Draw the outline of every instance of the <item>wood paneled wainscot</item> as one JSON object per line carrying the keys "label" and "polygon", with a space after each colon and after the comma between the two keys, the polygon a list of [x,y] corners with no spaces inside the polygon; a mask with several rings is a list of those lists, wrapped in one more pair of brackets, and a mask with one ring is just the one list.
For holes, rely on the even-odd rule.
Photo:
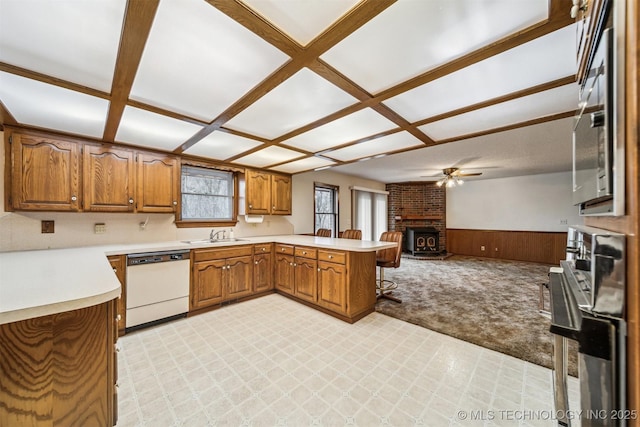
{"label": "wood paneled wainscot", "polygon": [[447,251],[454,254],[534,262],[550,264],[558,264],[560,260],[565,259],[567,232],[509,231],[461,229],[446,229]]}
{"label": "wood paneled wainscot", "polygon": [[100,427],[116,425],[117,420],[117,399],[115,386],[117,371],[114,343],[116,338],[114,317],[116,302],[112,301],[84,308],[0,325],[0,426],[93,426]]}
{"label": "wood paneled wainscot", "polygon": [[217,305],[223,302],[249,296],[253,293],[252,279],[253,275],[253,264],[252,260],[253,250],[253,245],[245,245],[221,248],[193,250],[191,254],[192,260],[192,267],[190,297],[190,311],[195,311]]}

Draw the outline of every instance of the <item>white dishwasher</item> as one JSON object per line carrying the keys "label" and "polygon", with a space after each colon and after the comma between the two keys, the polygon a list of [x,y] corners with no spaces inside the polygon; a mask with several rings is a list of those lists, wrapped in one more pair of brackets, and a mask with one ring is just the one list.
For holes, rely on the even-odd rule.
{"label": "white dishwasher", "polygon": [[151,252],[127,255],[126,304],[126,329],[136,329],[152,325],[179,317],[184,317],[189,310],[189,289],[190,263],[189,250],[178,250],[174,251]]}

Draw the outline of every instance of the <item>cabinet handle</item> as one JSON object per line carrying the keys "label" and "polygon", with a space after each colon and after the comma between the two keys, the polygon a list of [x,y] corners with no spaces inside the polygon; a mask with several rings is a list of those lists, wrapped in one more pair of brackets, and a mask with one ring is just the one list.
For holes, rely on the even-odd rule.
{"label": "cabinet handle", "polygon": [[275,210],[276,208],[275,204],[274,206],[273,204],[272,209]]}
{"label": "cabinet handle", "polygon": [[294,265],[292,266],[297,267],[297,264],[295,263],[292,264]]}
{"label": "cabinet handle", "polygon": [[252,208],[252,204],[249,204],[248,207],[251,208]]}
{"label": "cabinet handle", "polygon": [[254,264],[257,265],[258,263],[258,261],[255,261]]}
{"label": "cabinet handle", "polygon": [[302,252],[304,256],[305,255],[308,253],[305,251]]}
{"label": "cabinet handle", "polygon": [[174,200],[173,203],[174,206],[177,205],[177,201]]}
{"label": "cabinet handle", "polygon": [[116,317],[116,321],[119,321],[117,322],[121,321],[121,314],[118,314]]}
{"label": "cabinet handle", "polygon": [[318,267],[317,270],[319,272],[322,270]]}
{"label": "cabinet handle", "polygon": [[266,248],[263,247],[262,250],[263,252],[266,251]]}
{"label": "cabinet handle", "polygon": [[129,200],[129,204],[133,204],[134,202],[133,198],[130,198]]}
{"label": "cabinet handle", "polygon": [[285,248],[280,249],[282,250],[283,253],[285,250]]}
{"label": "cabinet handle", "polygon": [[334,257],[331,255],[329,255],[328,258],[331,259]]}
{"label": "cabinet handle", "polygon": [[117,273],[117,268],[113,268],[114,273]]}
{"label": "cabinet handle", "polygon": [[71,201],[77,201],[77,198],[74,194],[71,198]]}
{"label": "cabinet handle", "polygon": [[290,262],[290,266],[293,266],[293,264],[294,263]]}

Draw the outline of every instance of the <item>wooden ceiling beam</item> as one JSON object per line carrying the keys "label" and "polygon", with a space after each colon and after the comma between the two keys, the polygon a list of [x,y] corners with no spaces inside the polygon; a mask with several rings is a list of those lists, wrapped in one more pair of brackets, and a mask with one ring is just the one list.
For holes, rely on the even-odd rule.
{"label": "wooden ceiling beam", "polygon": [[[249,10],[237,0],[232,1],[224,0],[206,0],[213,6],[228,16],[266,40],[290,55],[292,59],[277,70],[229,107],[217,117],[207,126],[179,146],[174,152],[180,154],[223,125],[232,118],[261,98],[277,86],[309,64],[317,60],[318,56],[328,50],[395,2],[397,0],[364,0],[305,47],[300,49],[299,45],[281,33],[278,29],[258,15]],[[238,158],[257,151],[255,148],[233,158]],[[273,141],[268,144],[273,145],[278,143]]]}
{"label": "wooden ceiling beam", "polygon": [[131,90],[152,25],[160,0],[128,0],[116,63],[111,93],[111,100],[103,137],[104,141],[113,142],[115,138],[122,116],[124,109],[127,104]]}
{"label": "wooden ceiling beam", "polygon": [[57,78],[9,64],[0,61],[0,71],[1,71],[16,75],[44,83],[85,94],[103,99],[110,100],[110,94],[102,91],[78,84]]}
{"label": "wooden ceiling beam", "polygon": [[575,75],[571,75],[560,79],[538,85],[481,102],[450,111],[415,122],[413,125],[417,127],[430,123],[445,119],[462,114],[512,100],[538,93],[570,84],[575,83]]}

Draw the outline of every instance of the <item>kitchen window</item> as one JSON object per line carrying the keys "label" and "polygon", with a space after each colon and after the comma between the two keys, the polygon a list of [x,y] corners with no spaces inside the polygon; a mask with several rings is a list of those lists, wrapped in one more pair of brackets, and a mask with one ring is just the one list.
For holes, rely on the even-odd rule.
{"label": "kitchen window", "polygon": [[235,214],[236,210],[235,195],[236,182],[235,184],[234,172],[209,168],[183,165],[181,175],[181,219],[175,223],[181,227],[198,226],[206,226],[235,225]]}
{"label": "kitchen window", "polygon": [[338,237],[338,189],[339,187],[327,184],[314,183],[315,202],[314,231],[316,231],[321,228],[328,229],[332,231],[332,237]]}

